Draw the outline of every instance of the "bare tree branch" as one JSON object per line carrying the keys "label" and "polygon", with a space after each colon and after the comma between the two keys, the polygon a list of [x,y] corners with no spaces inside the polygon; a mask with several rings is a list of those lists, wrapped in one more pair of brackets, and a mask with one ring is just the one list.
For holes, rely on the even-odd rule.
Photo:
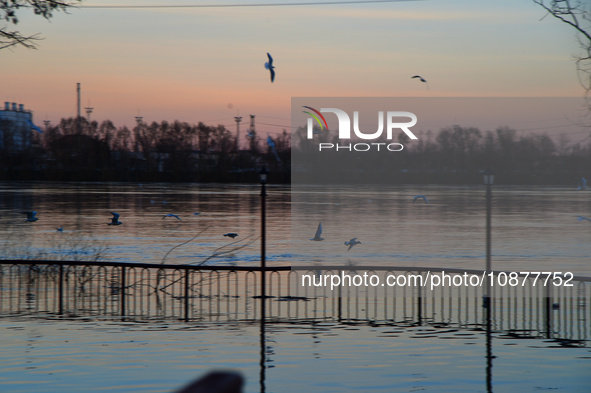
{"label": "bare tree branch", "polygon": [[[589,109],[591,110],[591,15],[591,9],[586,1],[556,0],[533,0],[534,3],[539,5],[543,8],[551,15],[566,24],[574,28],[578,35],[580,45],[584,52],[583,54],[576,56],[576,63],[578,74],[579,82],[585,90],[585,95],[588,102]],[[583,21],[588,22],[585,26]]]}
{"label": "bare tree branch", "polygon": [[28,49],[36,49],[36,43],[33,41],[42,40],[38,34],[26,37],[15,31],[11,32],[5,31],[4,29],[0,29],[0,49],[11,47],[17,45],[21,45]]}
{"label": "bare tree branch", "polygon": [[192,238],[173,247],[165,254],[161,261],[161,264],[164,264],[166,260],[166,259],[171,252],[177,248],[187,244],[194,240],[207,230],[208,230],[209,227],[205,227],[204,229],[199,232],[193,237]]}
{"label": "bare tree branch", "polygon": [[[256,239],[248,240],[253,236],[251,235],[241,240],[236,241],[220,247],[214,250],[212,254],[201,261],[201,262],[197,263],[199,266],[204,264],[211,259],[220,257],[224,255],[230,254],[241,249],[246,247],[252,244]],[[236,245],[239,243],[244,243],[242,244]]]}
{"label": "bare tree branch", "polygon": [[[60,11],[67,12],[68,8],[73,7],[75,3],[66,1],[48,0],[0,0],[0,20],[4,20],[8,24],[18,24],[19,20],[17,16],[17,11],[24,9],[33,9],[34,13],[41,16],[46,19],[50,19],[53,15],[53,11]],[[18,31],[8,31],[6,26],[0,28],[0,49],[3,49],[19,45],[29,49],[36,49],[37,46],[36,41],[41,39],[38,34],[28,36],[20,34]],[[74,0],[79,3],[82,0]]]}

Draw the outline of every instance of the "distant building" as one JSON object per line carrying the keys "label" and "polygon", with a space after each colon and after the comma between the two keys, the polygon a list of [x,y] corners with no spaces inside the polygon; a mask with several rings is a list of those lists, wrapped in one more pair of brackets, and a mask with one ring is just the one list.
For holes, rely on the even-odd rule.
{"label": "distant building", "polygon": [[0,149],[13,149],[20,150],[30,147],[32,140],[32,134],[33,130],[42,131],[34,125],[32,119],[32,112],[24,109],[24,105],[15,103],[5,102],[4,110],[0,110]]}

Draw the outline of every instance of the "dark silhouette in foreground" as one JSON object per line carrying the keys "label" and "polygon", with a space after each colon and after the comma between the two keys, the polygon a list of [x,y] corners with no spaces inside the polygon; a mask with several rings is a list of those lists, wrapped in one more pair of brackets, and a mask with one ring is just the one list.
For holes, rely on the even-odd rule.
{"label": "dark silhouette in foreground", "polygon": [[176,393],[241,393],[244,380],[242,376],[235,372],[226,372],[214,371],[195,381],[182,389],[177,391]]}

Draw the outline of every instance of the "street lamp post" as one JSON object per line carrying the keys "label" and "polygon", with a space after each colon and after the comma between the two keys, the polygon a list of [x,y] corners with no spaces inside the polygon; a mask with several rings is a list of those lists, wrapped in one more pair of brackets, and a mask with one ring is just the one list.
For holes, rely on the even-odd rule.
{"label": "street lamp post", "polygon": [[267,185],[269,171],[264,166],[259,173],[259,178],[261,186],[261,260],[261,308],[260,331],[260,389],[261,393],[266,392],[265,385],[266,355],[265,321],[266,323],[266,204],[266,183]]}
{"label": "street lamp post", "polygon": [[489,284],[491,269],[491,220],[492,198],[492,186],[494,182],[494,174],[489,168],[483,172],[483,179],[486,186],[486,193],[485,197],[486,201],[486,266],[487,280],[483,306],[488,308],[490,304],[490,284]]}
{"label": "street lamp post", "polygon": [[264,167],[259,171],[259,176],[261,187],[261,194],[260,192],[261,200],[261,296],[264,301],[265,296],[266,284],[266,203],[266,187],[269,171]]}

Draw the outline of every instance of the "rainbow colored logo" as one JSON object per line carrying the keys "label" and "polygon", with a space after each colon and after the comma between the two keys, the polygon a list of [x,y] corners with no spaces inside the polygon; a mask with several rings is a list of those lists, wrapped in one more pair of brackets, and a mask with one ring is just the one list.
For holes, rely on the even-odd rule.
{"label": "rainbow colored logo", "polygon": [[317,110],[311,107],[307,106],[302,106],[305,108],[310,110],[315,113],[311,113],[307,111],[303,111],[303,113],[305,113],[309,115],[315,119],[319,125],[322,131],[324,128],[318,117],[320,117],[324,123],[324,125],[328,130],[328,126],[326,121],[323,115]]}

